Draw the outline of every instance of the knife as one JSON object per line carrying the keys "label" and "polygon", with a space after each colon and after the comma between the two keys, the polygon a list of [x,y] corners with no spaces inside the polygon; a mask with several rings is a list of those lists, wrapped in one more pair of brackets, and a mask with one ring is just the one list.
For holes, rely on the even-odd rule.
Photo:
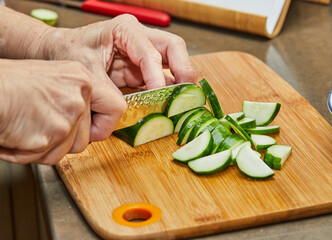
{"label": "knife", "polygon": [[134,15],[140,22],[157,26],[166,27],[170,24],[170,16],[163,12],[151,9],[129,5],[107,2],[96,0],[87,0],[83,2],[80,2],[72,0],[43,0],[43,2],[53,3],[76,8],[79,8],[84,11],[114,17],[126,13]]}
{"label": "knife", "polygon": [[169,99],[175,88],[181,85],[189,85],[193,83],[179,83],[181,84],[176,84],[165,87],[128,94],[123,96],[126,101],[128,106],[126,111],[119,122],[115,129],[116,130],[134,125],[141,119],[146,116],[152,113],[163,112]]}

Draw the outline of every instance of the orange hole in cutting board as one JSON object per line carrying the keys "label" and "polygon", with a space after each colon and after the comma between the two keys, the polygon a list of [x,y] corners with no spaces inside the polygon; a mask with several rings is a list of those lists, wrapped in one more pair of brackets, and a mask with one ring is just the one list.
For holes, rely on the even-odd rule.
{"label": "orange hole in cutting board", "polygon": [[112,216],[115,222],[122,225],[130,227],[140,227],[148,225],[154,223],[160,219],[161,217],[161,210],[157,207],[151,204],[145,203],[129,203],[131,204],[126,204],[119,207],[114,210]]}

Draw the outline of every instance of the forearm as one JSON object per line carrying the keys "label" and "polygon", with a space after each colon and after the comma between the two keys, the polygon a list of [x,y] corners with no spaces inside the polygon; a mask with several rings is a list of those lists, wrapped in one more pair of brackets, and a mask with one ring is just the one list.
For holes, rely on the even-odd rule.
{"label": "forearm", "polygon": [[0,58],[22,59],[26,58],[33,59],[43,59],[44,51],[43,43],[45,35],[50,31],[52,31],[53,28],[36,19],[20,13],[14,11],[6,7],[0,6]]}

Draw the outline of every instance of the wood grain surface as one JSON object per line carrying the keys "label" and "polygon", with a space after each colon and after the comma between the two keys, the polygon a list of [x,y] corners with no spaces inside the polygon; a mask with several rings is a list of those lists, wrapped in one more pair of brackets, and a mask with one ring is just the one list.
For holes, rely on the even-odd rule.
{"label": "wood grain surface", "polygon": [[291,0],[286,0],[283,8],[273,33],[267,33],[266,26],[267,17],[259,15],[218,7],[217,7],[202,3],[178,0],[170,0],[166,1],[162,0],[111,0],[116,2],[136,5],[163,11],[174,17],[192,21],[211,25],[249,33],[259,35],[270,38],[277,36],[281,30],[285,20]]}
{"label": "wood grain surface", "polygon": [[[228,167],[225,171],[209,176],[199,176],[190,171],[186,165],[175,163],[170,154],[179,148],[175,143],[178,136],[174,135],[134,148],[112,136],[105,141],[91,144],[82,154],[68,155],[57,165],[57,169],[68,190],[89,224],[101,237],[109,239],[168,239],[192,237],[312,216],[332,212],[332,128],[320,114],[298,93],[285,81],[255,57],[241,52],[221,52],[191,57],[198,73],[198,79],[205,78],[209,81],[216,93],[225,113],[240,112],[243,100],[275,102],[281,102],[281,110],[272,124],[280,124],[281,132],[274,135],[278,144],[287,144],[293,146],[293,152],[281,171],[276,171],[274,177],[268,180],[255,181],[243,176],[235,166]],[[112,211],[122,205],[137,202],[150,203],[161,209],[162,215],[160,220],[148,226],[134,228],[120,225],[112,219]]]}

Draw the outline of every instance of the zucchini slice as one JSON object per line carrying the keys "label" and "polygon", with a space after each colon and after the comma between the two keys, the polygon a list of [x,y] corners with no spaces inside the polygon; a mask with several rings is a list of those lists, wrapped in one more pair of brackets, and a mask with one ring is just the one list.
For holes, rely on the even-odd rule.
{"label": "zucchini slice", "polygon": [[245,117],[254,118],[256,121],[256,125],[259,126],[263,126],[267,125],[273,121],[277,115],[280,109],[281,105],[280,103],[257,102],[245,101],[243,101],[243,104],[242,109],[245,115]]}
{"label": "zucchini slice", "polygon": [[196,138],[199,135],[206,130],[210,131],[210,132],[216,127],[219,125],[220,125],[220,123],[218,119],[214,117],[208,118],[210,119],[205,118],[201,121],[196,124],[190,133],[190,134],[188,137],[187,142],[189,142]]}
{"label": "zucchini slice", "polygon": [[213,144],[211,152],[211,154],[214,154],[217,150],[219,146],[228,136],[232,135],[232,134],[229,129],[221,125],[219,125],[211,132],[213,139]]}
{"label": "zucchini slice", "polygon": [[240,126],[239,125],[235,120],[228,115],[226,115],[225,118],[230,124],[232,129],[237,133],[241,135],[245,140],[250,141],[253,145],[253,142],[251,138],[244,129]]}
{"label": "zucchini slice", "polygon": [[280,171],[283,165],[290,155],[292,151],[292,147],[287,145],[274,145],[270,147],[269,147],[266,152],[264,158],[264,162],[272,168]]}
{"label": "zucchini slice", "polygon": [[243,112],[237,112],[233,113],[227,114],[228,115],[236,121],[239,121],[245,117]]}
{"label": "zucchini slice", "polygon": [[260,159],[256,153],[248,146],[243,146],[239,151],[236,158],[236,162],[240,171],[240,172],[249,177],[255,179],[265,179],[273,176],[274,172],[264,161]]}
{"label": "zucchini slice", "polygon": [[205,121],[210,118],[214,118],[213,116],[209,115],[209,112],[206,112],[198,118],[191,120],[193,121],[188,122],[188,124],[184,125],[182,126],[184,126],[180,131],[178,135],[177,144],[178,145],[180,146],[188,142],[188,138],[191,132],[196,124],[202,121]]}
{"label": "zucchini slice", "polygon": [[221,107],[218,99],[215,93],[210,85],[206,79],[203,79],[199,82],[204,92],[207,97],[207,100],[210,107],[211,111],[216,118],[222,118],[224,115],[223,111]]}
{"label": "zucchini slice", "polygon": [[205,105],[206,101],[206,97],[202,89],[196,85],[192,84],[188,84],[190,85],[181,85],[175,88],[173,92],[168,101],[164,111],[165,116],[170,117],[175,115],[192,109],[198,107]]}
{"label": "zucchini slice", "polygon": [[185,163],[189,162],[191,160],[199,158],[209,154],[211,150],[213,139],[212,141],[212,136],[210,132],[209,131],[205,131],[205,132],[184,146],[179,149],[175,152],[172,155],[174,159],[180,162]]}
{"label": "zucchini slice", "polygon": [[[174,126],[174,133],[176,133],[180,131],[182,125],[189,115],[197,111],[200,111],[202,109],[206,109],[203,107],[197,107],[199,108],[195,108],[184,113],[183,114],[177,122],[178,123],[174,124],[175,128]],[[173,117],[180,115],[178,114],[169,118],[172,118],[170,119],[175,118]]]}
{"label": "zucchini slice", "polygon": [[212,116],[212,115],[205,107],[201,107],[197,109],[196,110],[196,111],[190,113],[192,114],[188,115],[187,116],[179,130],[179,133],[187,124],[188,126],[188,123],[204,115],[205,116]]}
{"label": "zucchini slice", "polygon": [[233,149],[237,146],[244,142],[245,140],[237,133],[236,133],[229,136],[221,143],[216,151],[217,152],[219,152],[233,148],[231,149]]}
{"label": "zucchini slice", "polygon": [[252,134],[251,137],[254,143],[255,149],[258,150],[265,150],[269,147],[275,144],[276,144],[276,140],[273,138],[269,136],[265,135]]}
{"label": "zucchini slice", "polygon": [[141,119],[137,124],[132,126],[114,131],[113,134],[120,139],[126,142],[130,145],[134,147],[169,135],[173,134],[174,127],[173,122],[162,114],[160,113],[153,113]]}
{"label": "zucchini slice", "polygon": [[232,149],[231,153],[231,157],[232,159],[231,163],[234,164],[236,163],[236,157],[239,151],[243,146],[247,146],[251,147],[251,145],[250,141],[247,141],[243,142]]}
{"label": "zucchini slice", "polygon": [[239,126],[243,128],[245,130],[249,128],[255,128],[256,126],[256,120],[252,118],[246,118],[246,117],[242,119],[237,122]]}
{"label": "zucchini slice", "polygon": [[245,129],[246,132],[250,134],[263,134],[276,133],[280,131],[280,127],[279,125],[275,125],[273,126],[257,126],[259,127]]}
{"label": "zucchini slice", "polygon": [[231,159],[231,153],[230,149],[225,151],[221,152],[207,156],[193,160],[188,163],[189,168],[193,171],[198,174],[204,174],[204,175],[208,174],[212,174],[220,171],[225,169],[229,164]]}
{"label": "zucchini slice", "polygon": [[47,24],[53,26],[56,24],[58,17],[58,13],[52,10],[40,8],[38,9],[33,9],[30,13],[31,16],[42,21]]}

